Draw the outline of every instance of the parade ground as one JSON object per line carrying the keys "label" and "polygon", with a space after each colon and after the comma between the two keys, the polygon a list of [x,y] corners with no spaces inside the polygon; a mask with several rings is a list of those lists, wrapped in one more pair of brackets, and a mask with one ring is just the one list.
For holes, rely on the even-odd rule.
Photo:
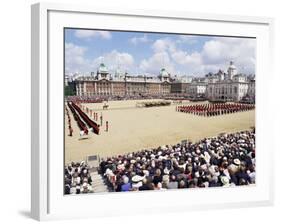
{"label": "parade ground", "polygon": [[[73,130],[73,136],[70,137],[67,125],[65,125],[65,163],[84,160],[91,155],[98,155],[102,157],[127,153],[148,148],[153,148],[164,145],[180,143],[183,140],[189,140],[193,142],[203,138],[216,136],[221,133],[231,133],[249,129],[255,125],[255,110],[240,112],[218,116],[208,117],[198,116],[191,114],[176,112],[176,108],[177,104],[172,104],[169,106],[163,106],[146,108],[136,107],[137,103],[151,101],[162,101],[155,99],[153,100],[134,100],[112,101],[107,102],[108,109],[103,110],[104,103],[83,103],[82,107],[91,109],[98,113],[98,118],[97,123],[100,124],[100,117],[102,114],[103,120],[99,135],[89,132],[88,138],[80,139],[79,129],[73,117],[71,111],[70,113]],[[181,105],[200,104],[203,102],[193,102],[183,101]],[[106,132],[106,121],[108,121],[108,132]],[[67,124],[67,119],[65,115],[65,124]],[[92,119],[94,118],[87,114]]]}

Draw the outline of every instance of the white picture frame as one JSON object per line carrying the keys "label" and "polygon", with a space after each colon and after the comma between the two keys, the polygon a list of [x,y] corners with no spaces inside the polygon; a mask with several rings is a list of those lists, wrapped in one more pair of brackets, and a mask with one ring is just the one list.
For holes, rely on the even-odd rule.
{"label": "white picture frame", "polygon": [[[273,144],[269,141],[271,137],[269,133],[271,118],[269,109],[272,102],[266,97],[271,94],[270,85],[270,79],[266,78],[265,73],[272,73],[273,47],[273,18],[207,14],[186,12],[174,12],[118,9],[98,9],[92,6],[66,5],[61,4],[39,3],[32,6],[32,41],[32,142],[31,155],[32,161],[31,174],[32,178],[31,189],[31,213],[33,218],[39,220],[109,216],[158,212],[180,212],[199,209],[228,208],[273,205]],[[122,194],[117,193],[111,194],[97,194],[69,197],[63,196],[63,143],[58,134],[63,125],[62,115],[56,113],[63,105],[63,69],[63,48],[62,33],[63,27],[78,27],[129,30],[154,31],[209,34],[216,34],[230,36],[253,36],[257,38],[257,69],[256,76],[257,82],[256,86],[257,92],[256,113],[257,147],[259,152],[257,157],[258,169],[256,186],[247,188],[241,187],[237,188],[177,191],[161,192],[153,192]],[[117,206],[120,203],[135,204],[124,210]],[[84,205],[73,210],[70,205],[74,202],[80,203]],[[144,203],[149,200],[148,204]]]}

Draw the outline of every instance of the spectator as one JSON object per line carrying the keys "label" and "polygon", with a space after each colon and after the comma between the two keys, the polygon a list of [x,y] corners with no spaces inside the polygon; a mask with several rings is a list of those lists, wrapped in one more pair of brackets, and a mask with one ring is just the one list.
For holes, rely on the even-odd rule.
{"label": "spectator", "polygon": [[[217,187],[221,186],[226,187],[253,184],[255,183],[255,129],[250,131],[246,131],[230,134],[223,134],[216,137],[204,139],[194,143],[189,142],[184,144],[168,145],[152,149],[148,149],[123,155],[113,156],[103,160],[100,164],[100,169],[113,191],[134,191],[172,189]],[[76,169],[71,177],[77,179]],[[66,175],[67,181],[70,175]],[[68,191],[68,185],[65,190]]]}
{"label": "spectator", "polygon": [[91,177],[89,173],[89,168],[85,163],[83,160],[81,163],[75,163],[73,162],[69,165],[65,167],[65,176],[64,180],[65,184],[65,188],[64,190],[65,194],[73,194],[88,193],[93,192],[92,187],[92,181]]}

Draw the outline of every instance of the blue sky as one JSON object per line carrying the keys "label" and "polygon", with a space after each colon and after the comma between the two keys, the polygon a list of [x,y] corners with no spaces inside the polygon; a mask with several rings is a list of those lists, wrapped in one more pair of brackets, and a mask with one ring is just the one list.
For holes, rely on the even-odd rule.
{"label": "blue sky", "polygon": [[148,74],[157,75],[162,67],[166,68],[171,75],[186,76],[184,75],[201,76],[209,72],[215,72],[221,69],[226,70],[230,60],[233,60],[238,70],[243,73],[251,74],[255,73],[255,56],[256,40],[247,38],[220,37],[210,36],[187,35],[137,32],[111,31],[72,29],[65,29],[65,68],[66,74],[80,73],[85,75],[97,70],[98,65],[102,62],[106,64],[112,74],[116,69],[133,74]]}

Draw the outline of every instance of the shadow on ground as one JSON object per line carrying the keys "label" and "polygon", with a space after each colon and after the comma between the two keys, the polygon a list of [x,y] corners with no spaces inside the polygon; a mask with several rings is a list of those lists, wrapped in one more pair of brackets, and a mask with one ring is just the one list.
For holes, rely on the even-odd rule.
{"label": "shadow on ground", "polygon": [[31,218],[31,214],[30,211],[24,210],[19,211],[17,212],[22,216],[26,218]]}

